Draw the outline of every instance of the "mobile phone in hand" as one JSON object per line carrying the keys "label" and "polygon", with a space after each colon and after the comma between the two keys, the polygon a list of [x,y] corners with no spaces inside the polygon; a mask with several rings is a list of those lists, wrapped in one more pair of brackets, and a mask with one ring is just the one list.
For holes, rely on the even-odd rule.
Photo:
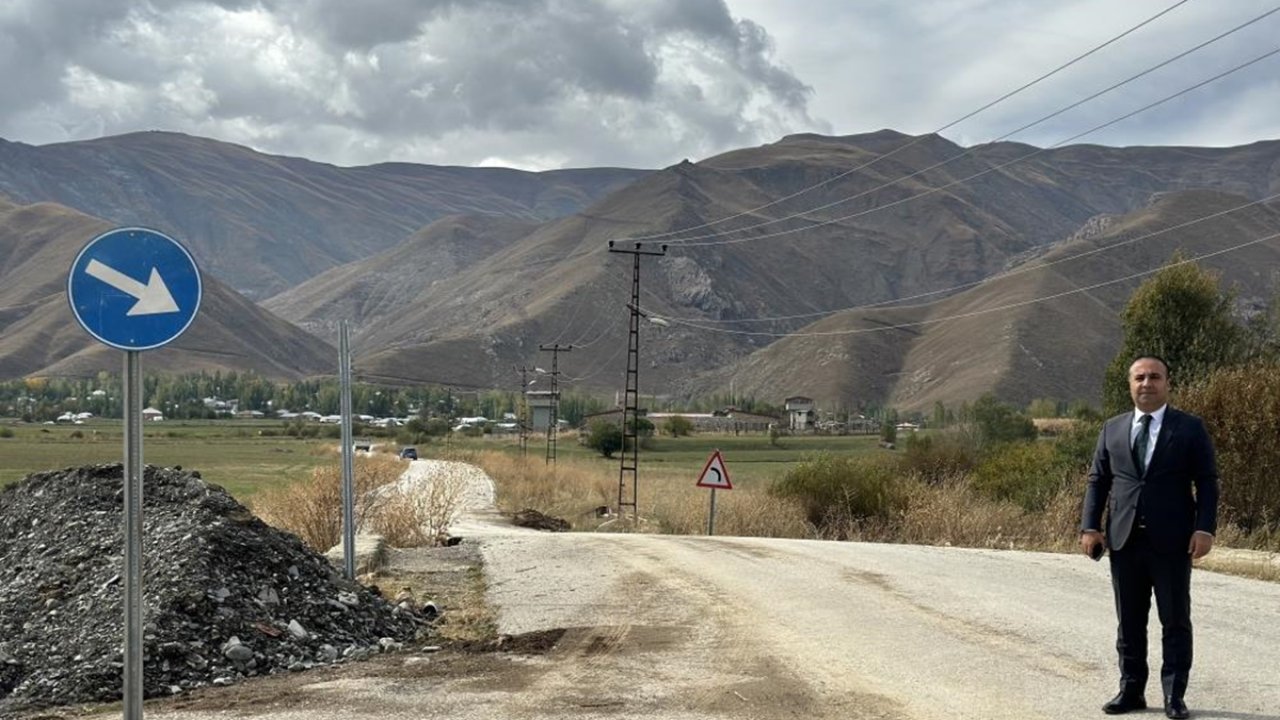
{"label": "mobile phone in hand", "polygon": [[1104,543],[1095,543],[1090,549],[1090,556],[1094,561],[1098,561],[1103,557],[1105,550]]}

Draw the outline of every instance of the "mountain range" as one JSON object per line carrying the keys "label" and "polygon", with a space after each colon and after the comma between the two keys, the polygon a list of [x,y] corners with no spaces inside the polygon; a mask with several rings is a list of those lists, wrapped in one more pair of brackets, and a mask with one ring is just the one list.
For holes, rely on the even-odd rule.
{"label": "mountain range", "polygon": [[1075,146],[1049,150],[1008,142],[965,148],[936,135],[912,136],[887,131],[844,137],[801,135],[655,171],[588,169],[544,173],[405,165],[341,168],[170,133],[147,133],[45,147],[0,143],[0,265],[0,377],[87,371],[105,359],[70,319],[62,289],[70,260],[87,239],[112,224],[148,224],[183,239],[213,282],[226,315],[202,315],[160,365],[168,369],[241,365],[278,378],[332,373],[336,323],[350,321],[357,375],[371,381],[438,382],[465,387],[517,387],[513,366],[549,364],[539,345],[575,345],[559,359],[564,383],[599,393],[621,389],[634,256],[608,252],[635,247],[666,254],[640,259],[640,307],[667,324],[641,326],[641,389],[644,394],[688,395],[727,391],[777,402],[788,395],[808,395],[827,408],[887,404],[909,410],[972,399],[986,391],[1018,404],[1039,397],[1097,400],[1103,369],[1120,345],[1118,314],[1137,283],[1179,251],[1221,272],[1246,306],[1274,295],[1275,240],[1230,249],[1280,231],[1280,206],[1259,201],[1280,192],[1280,141],[1231,148]]}

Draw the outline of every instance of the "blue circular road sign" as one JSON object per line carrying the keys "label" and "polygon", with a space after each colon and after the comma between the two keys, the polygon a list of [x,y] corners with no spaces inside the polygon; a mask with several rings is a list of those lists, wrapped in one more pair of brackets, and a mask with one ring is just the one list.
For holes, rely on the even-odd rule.
{"label": "blue circular road sign", "polygon": [[127,351],[147,350],[163,346],[180,336],[194,320],[202,298],[202,286],[198,269],[190,253],[175,240],[157,231],[138,227],[127,227],[109,231],[91,240],[81,251],[72,264],[67,284],[67,292],[72,311],[80,325],[100,342]]}

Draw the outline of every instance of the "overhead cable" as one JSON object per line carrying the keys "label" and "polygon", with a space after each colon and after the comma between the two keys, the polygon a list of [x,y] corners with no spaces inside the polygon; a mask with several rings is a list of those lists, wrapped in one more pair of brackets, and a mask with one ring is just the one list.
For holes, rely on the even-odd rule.
{"label": "overhead cable", "polygon": [[875,212],[902,205],[1003,169],[1094,133],[1161,105],[1280,53],[1280,46],[1250,60],[1246,61],[1218,74],[1130,112],[1059,141],[1045,148],[1040,148],[1011,160],[993,166],[973,174],[898,200],[839,217],[815,222],[808,226],[734,239],[682,243],[679,247],[696,247],[726,245],[772,238],[812,230],[816,228],[865,216]]}
{"label": "overhead cable", "polygon": [[[826,220],[808,218],[807,214],[835,207],[894,186],[961,159],[972,156],[979,150],[1011,137],[1113,91],[1223,39],[1280,11],[1278,6],[1258,16],[1142,71],[985,143],[971,147],[956,155],[856,194],[793,214],[760,222],[750,226],[667,241],[674,247],[692,247],[728,244],[768,238],[802,231],[861,216],[899,204],[903,201],[880,205],[852,215]],[[1000,165],[913,197],[920,197],[976,178],[998,169],[1003,169],[1100,130],[1196,88],[1244,68],[1270,56],[1273,52],[1238,66],[1220,75],[1136,111],[1044,148],[1040,148]],[[716,241],[710,239],[757,229],[796,219],[808,221],[812,224],[799,228],[741,238]]]}
{"label": "overhead cable", "polygon": [[1280,233],[1275,233],[1227,248],[1178,261],[1111,280],[1042,297],[968,312],[920,321],[846,330],[795,332],[780,333],[719,328],[682,320],[671,320],[672,323],[717,333],[739,335],[772,337],[777,338],[796,337],[844,336],[911,328],[968,318],[1045,302],[1076,294],[1085,292],[1151,275],[1163,269],[1203,260],[1279,238]]}
{"label": "overhead cable", "polygon": [[[877,302],[819,311],[782,316],[724,319],[707,319],[692,317],[675,317],[663,314],[658,314],[663,318],[673,322],[681,320],[703,323],[737,324],[744,323],[766,323],[822,317],[845,311],[894,306],[934,296],[947,294],[977,286],[989,282],[1032,271],[1039,270],[1111,250],[1193,226],[1200,223],[1253,207],[1280,200],[1280,192],[1256,200],[1134,237],[1072,255],[1041,263],[1024,265],[978,280],[930,291]],[[656,294],[646,291],[653,298],[661,300]]]}
{"label": "overhead cable", "polygon": [[1181,0],[1080,55],[1057,67],[946,124],[927,134],[918,136],[909,142],[899,146],[887,153],[880,155],[865,163],[766,204],[709,222],[676,230],[628,238],[632,240],[650,240],[666,238],[692,231],[715,226],[746,215],[751,215],[790,200],[872,166],[881,161],[913,147],[922,142],[930,135],[937,135],[987,110],[1051,77],[1120,40],[1165,15],[1189,1]]}

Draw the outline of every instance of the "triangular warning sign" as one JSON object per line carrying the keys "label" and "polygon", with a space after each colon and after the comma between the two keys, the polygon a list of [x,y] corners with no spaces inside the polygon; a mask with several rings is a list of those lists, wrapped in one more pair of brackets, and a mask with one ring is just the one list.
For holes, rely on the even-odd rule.
{"label": "triangular warning sign", "polygon": [[700,475],[696,486],[717,489],[732,489],[730,478],[719,450],[715,450],[710,457]]}

